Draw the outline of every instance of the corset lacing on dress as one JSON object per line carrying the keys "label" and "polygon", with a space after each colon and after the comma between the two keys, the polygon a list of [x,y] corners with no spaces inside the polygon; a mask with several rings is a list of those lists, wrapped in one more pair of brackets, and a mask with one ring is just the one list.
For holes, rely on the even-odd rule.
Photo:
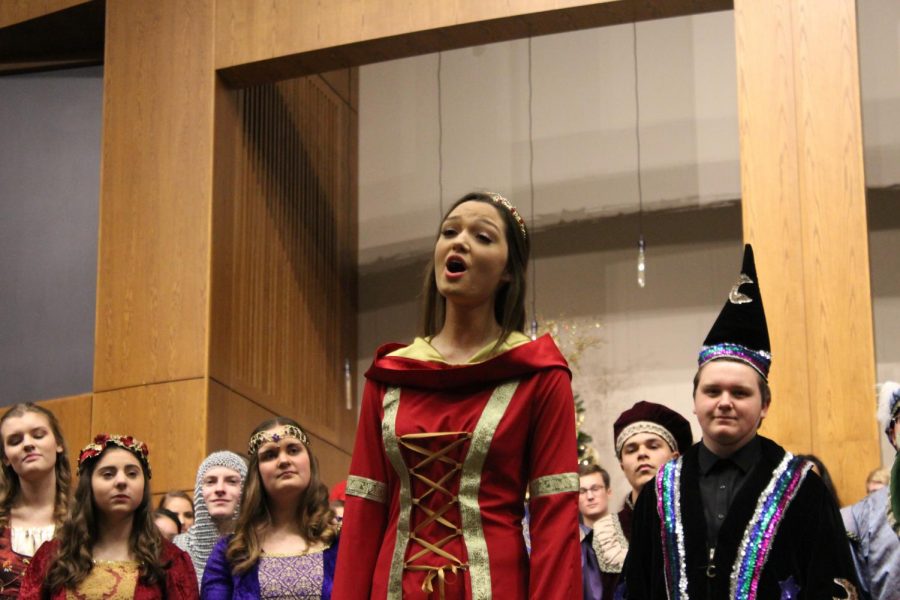
{"label": "corset lacing on dress", "polygon": [[[426,515],[426,519],[417,525],[410,533],[410,540],[424,547],[404,561],[404,569],[411,571],[423,571],[427,573],[422,586],[422,591],[430,594],[434,592],[434,581],[437,577],[439,597],[443,600],[445,596],[445,583],[448,571],[455,576],[459,571],[467,570],[468,564],[442,548],[451,541],[464,535],[460,525],[449,521],[444,515],[459,502],[458,496],[451,493],[447,488],[447,483],[455,478],[459,480],[463,466],[462,463],[448,456],[472,438],[472,432],[438,432],[409,434],[398,437],[400,445],[416,455],[423,457],[419,462],[409,468],[410,475],[426,485],[427,489],[420,495],[411,499],[412,510],[420,510]],[[429,541],[419,537],[421,530],[435,522],[448,530],[447,536],[435,541]],[[436,460],[452,467],[442,476],[436,482],[422,473]],[[456,438],[436,450],[430,450],[417,444],[416,441],[451,436]],[[446,559],[447,564],[439,566],[414,563],[430,553]],[[433,494],[441,494],[447,498],[446,502],[435,510],[424,504],[424,500]]]}

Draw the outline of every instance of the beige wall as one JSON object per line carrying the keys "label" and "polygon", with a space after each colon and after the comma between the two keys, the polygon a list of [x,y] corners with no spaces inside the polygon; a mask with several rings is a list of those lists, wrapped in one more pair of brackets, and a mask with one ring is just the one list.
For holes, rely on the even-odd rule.
{"label": "beige wall", "polygon": [[[738,270],[742,240],[733,21],[731,12],[640,23],[638,29],[645,208],[656,210],[679,207],[681,212],[661,211],[644,219],[648,242],[648,287],[641,291],[635,283],[637,224],[634,216],[614,216],[637,208],[631,24],[533,39],[534,78],[535,212],[540,231],[535,237],[538,315],[563,325],[562,346],[598,322],[598,346],[582,354],[573,386],[589,407],[584,427],[613,475],[617,499],[627,491],[610,446],[612,422],[622,410],[641,398],[673,405],[692,421],[690,391],[696,354]],[[361,67],[360,194],[360,372],[366,368],[378,343],[407,340],[415,334],[418,287],[439,212],[438,185],[437,58],[436,54]],[[529,217],[528,160],[527,40],[444,52],[442,60],[444,206],[470,188],[488,187],[507,191]],[[892,212],[888,201],[881,201],[870,236],[878,378],[900,378],[900,345],[892,334],[900,320],[900,290],[896,282],[900,222],[883,218]],[[773,413],[791,412],[790,397],[776,397]],[[900,143],[900,133],[880,143],[882,147]],[[882,461],[893,452],[882,442]],[[866,146],[867,157],[880,149]]]}
{"label": "beige wall", "polygon": [[[637,210],[637,203],[633,26],[628,24],[534,38],[532,43],[535,218],[538,225]],[[735,199],[740,193],[733,15],[729,11],[639,23],[637,29],[644,204],[648,207],[687,207]],[[437,54],[361,67],[360,158],[360,261],[364,263],[427,247],[438,215],[438,117]],[[443,198],[445,205],[474,188],[498,189],[509,195],[531,222],[529,188],[528,40],[520,40],[444,52],[441,58],[441,99],[443,106]]]}

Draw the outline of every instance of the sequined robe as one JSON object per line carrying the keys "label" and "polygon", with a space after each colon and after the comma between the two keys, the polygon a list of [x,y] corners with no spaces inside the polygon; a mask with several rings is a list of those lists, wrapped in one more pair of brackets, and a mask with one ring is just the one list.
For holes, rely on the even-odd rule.
{"label": "sequined robe", "polygon": [[[574,405],[567,363],[548,335],[476,364],[454,365],[388,355],[402,346],[391,344],[379,349],[367,379],[347,489],[347,501],[333,598],[337,599],[514,599],[531,598],[570,600],[581,596]],[[522,530],[524,491],[530,486],[531,557],[526,551]]]}
{"label": "sequined robe", "polygon": [[[683,566],[687,588],[680,593],[667,591],[664,544],[659,511],[664,502],[658,504],[657,487],[652,481],[643,488],[635,507],[630,548],[624,571],[628,599],[657,600],[665,598],[775,600],[820,600],[852,598],[858,587],[846,536],[837,507],[820,479],[812,473],[798,474],[798,486],[775,531],[767,560],[759,564],[760,571],[757,588],[746,594],[731,594],[730,589],[731,579],[740,571],[736,564],[748,524],[754,520],[758,504],[785,456],[785,450],[770,440],[760,437],[762,458],[751,471],[737,493],[720,530],[711,570],[706,538],[706,527],[699,487],[698,443],[685,453],[680,472],[680,484],[675,489],[680,498],[681,525],[684,531],[680,554],[670,555],[669,559],[675,568]],[[761,544],[749,544],[749,551],[760,551]]]}

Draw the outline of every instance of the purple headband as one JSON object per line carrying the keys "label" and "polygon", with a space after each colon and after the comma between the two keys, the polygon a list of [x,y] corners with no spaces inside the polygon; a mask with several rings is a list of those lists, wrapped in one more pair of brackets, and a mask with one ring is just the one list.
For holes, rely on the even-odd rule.
{"label": "purple headband", "polygon": [[739,344],[729,343],[720,343],[702,348],[698,358],[698,366],[701,367],[713,360],[724,358],[730,358],[744,363],[755,369],[766,381],[771,362],[771,354],[763,350],[755,351]]}

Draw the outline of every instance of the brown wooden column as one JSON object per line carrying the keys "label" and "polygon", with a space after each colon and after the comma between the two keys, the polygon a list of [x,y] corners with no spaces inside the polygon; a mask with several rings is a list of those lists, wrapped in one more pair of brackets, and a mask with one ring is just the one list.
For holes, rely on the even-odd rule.
{"label": "brown wooden column", "polygon": [[355,365],[356,165],[356,72],[348,70],[241,90],[230,89],[217,77],[213,56],[215,44],[215,1],[122,1],[107,4],[103,139],[95,365],[91,430],[133,433],[151,446],[155,491],[192,488],[197,466],[209,450],[228,448],[244,452],[250,430],[262,420],[281,413],[299,420],[311,435],[326,482],[333,483],[346,474],[355,426],[356,406],[345,407],[343,371],[344,357]]}
{"label": "brown wooden column", "polygon": [[875,370],[866,215],[855,2],[851,0],[735,0],[735,7],[742,192],[745,239],[754,244],[773,343],[773,407],[762,431],[796,452],[812,452],[821,457],[831,472],[844,503],[861,498],[866,473],[879,464],[878,434],[874,418]]}
{"label": "brown wooden column", "polygon": [[153,483],[155,491],[192,487],[197,467],[206,452],[208,329],[214,88],[214,1],[143,0],[107,2],[96,334],[92,431],[129,432],[149,442],[155,475]]}

